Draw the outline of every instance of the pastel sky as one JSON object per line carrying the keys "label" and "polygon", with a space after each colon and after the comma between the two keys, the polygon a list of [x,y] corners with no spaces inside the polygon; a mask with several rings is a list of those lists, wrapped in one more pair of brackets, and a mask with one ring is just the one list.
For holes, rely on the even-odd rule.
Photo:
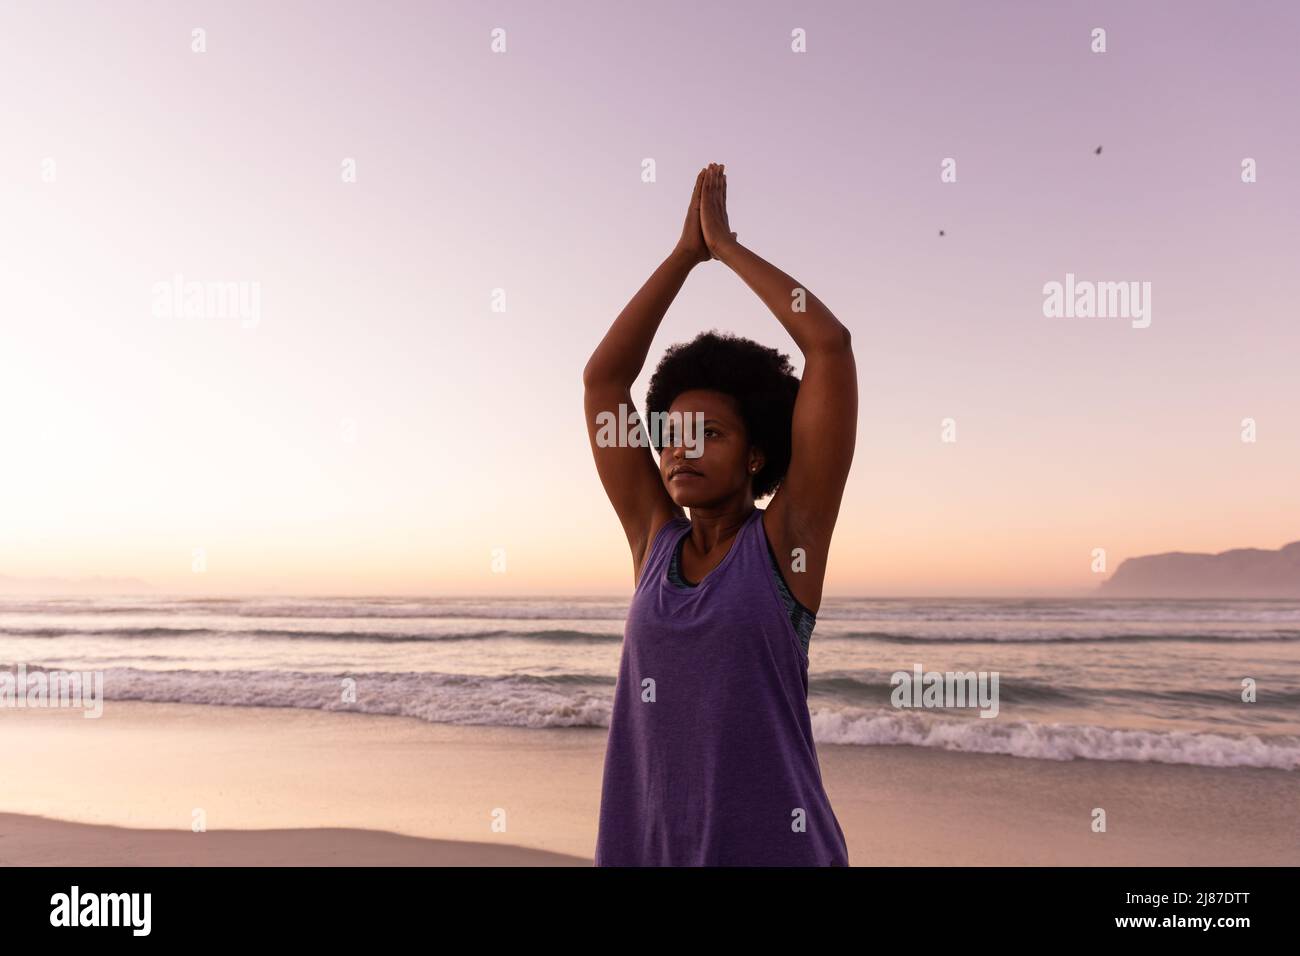
{"label": "pastel sky", "polygon": [[[603,332],[676,241],[695,173],[710,160],[727,163],[731,222],[742,242],[813,290],[852,331],[860,376],[860,433],[827,575],[827,595],[1074,594],[1097,586],[1091,551],[1105,547],[1111,570],[1128,555],[1278,546],[1300,537],[1300,267],[1299,7],[1290,3],[846,3],[6,3],[0,13],[0,343],[0,400],[4,413],[0,577],[136,577],[161,590],[211,593],[630,594],[632,558],[592,466],[581,410],[581,369]],[[716,261],[695,270],[666,318],[633,394],[638,403],[663,348],[714,326],[799,354],[778,322],[737,276]],[[1044,318],[1042,286],[1070,272],[1082,280],[1151,282],[1151,327],[1137,330],[1126,318]],[[157,315],[153,287],[174,278],[257,284],[258,320]],[[957,183],[939,181],[944,158],[957,160]],[[1242,159],[1256,160],[1258,182],[1242,183]],[[1091,52],[1093,27],[1106,29],[1106,53]],[[807,53],[791,52],[793,30],[806,30]],[[956,421],[956,442],[940,441],[944,418]],[[506,572],[492,571],[492,549],[505,548]],[[492,52],[493,29],[505,30],[506,53]],[[1256,421],[1257,441],[1242,442],[1244,418]],[[205,30],[206,52],[192,52],[194,28]]]}

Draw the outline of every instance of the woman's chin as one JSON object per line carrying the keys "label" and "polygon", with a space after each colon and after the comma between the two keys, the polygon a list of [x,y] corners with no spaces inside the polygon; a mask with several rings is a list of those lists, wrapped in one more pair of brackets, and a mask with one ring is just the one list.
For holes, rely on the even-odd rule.
{"label": "woman's chin", "polygon": [[670,496],[676,505],[682,508],[689,508],[706,507],[710,505],[712,500],[709,495],[696,491],[677,488],[671,491]]}

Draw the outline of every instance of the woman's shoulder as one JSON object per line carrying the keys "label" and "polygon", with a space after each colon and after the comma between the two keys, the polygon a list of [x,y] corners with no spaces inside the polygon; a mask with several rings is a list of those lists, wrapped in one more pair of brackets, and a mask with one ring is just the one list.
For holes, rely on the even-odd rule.
{"label": "woman's shoulder", "polygon": [[680,509],[665,509],[654,516],[648,529],[646,543],[637,572],[638,585],[643,571],[654,558],[657,551],[663,548],[671,530],[690,527],[690,521]]}
{"label": "woman's shoulder", "polygon": [[650,539],[652,543],[664,529],[673,526],[689,526],[691,522],[680,507],[674,505],[670,508],[666,508],[658,512],[652,517],[650,527]]}

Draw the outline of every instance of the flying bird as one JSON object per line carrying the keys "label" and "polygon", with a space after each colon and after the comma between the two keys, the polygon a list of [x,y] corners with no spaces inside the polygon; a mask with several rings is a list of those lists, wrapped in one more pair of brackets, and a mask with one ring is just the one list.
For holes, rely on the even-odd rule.
{"label": "flying bird", "polygon": [[1100,155],[1102,151],[1102,147],[1098,146],[1095,151],[1095,154]]}
{"label": "flying bird", "polygon": [[945,235],[945,234],[944,230],[939,230],[939,236],[941,237]]}

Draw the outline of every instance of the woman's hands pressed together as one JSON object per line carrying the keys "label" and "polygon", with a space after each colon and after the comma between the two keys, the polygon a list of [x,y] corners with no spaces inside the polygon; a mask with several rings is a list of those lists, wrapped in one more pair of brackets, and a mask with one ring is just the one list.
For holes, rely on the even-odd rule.
{"label": "woman's hands pressed together", "polygon": [[683,253],[691,263],[696,264],[720,258],[719,253],[725,244],[736,239],[736,233],[730,231],[726,206],[726,188],[725,165],[711,164],[698,173],[677,250]]}
{"label": "woman's hands pressed together", "polygon": [[730,229],[726,203],[726,186],[725,165],[712,163],[702,171],[703,180],[700,204],[700,225],[704,240],[710,255],[714,259],[719,259],[726,246],[736,240],[737,234]]}
{"label": "woman's hands pressed together", "polygon": [[705,175],[703,168],[697,176],[680,239],[676,248],[685,255],[693,265],[711,260],[711,254],[705,241],[700,222],[700,205]]}

